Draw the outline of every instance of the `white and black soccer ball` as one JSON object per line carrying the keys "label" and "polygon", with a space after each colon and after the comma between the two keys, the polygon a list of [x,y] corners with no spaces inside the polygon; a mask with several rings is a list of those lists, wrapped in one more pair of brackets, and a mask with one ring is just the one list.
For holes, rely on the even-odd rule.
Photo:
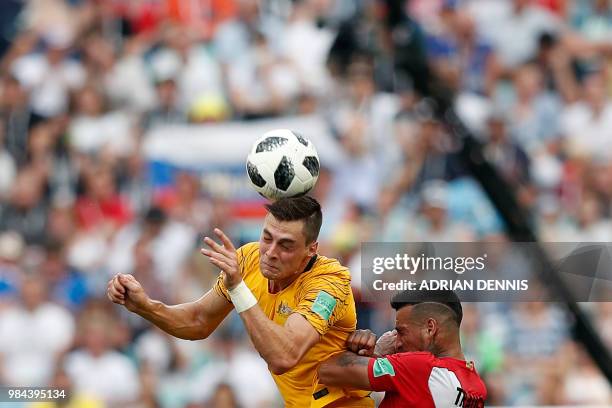
{"label": "white and black soccer ball", "polygon": [[319,175],[320,163],[315,147],[310,140],[298,133],[287,129],[278,129],[267,132],[254,143],[246,162],[247,174],[254,189],[263,196],[271,200],[287,197],[292,197],[304,195],[314,187]]}

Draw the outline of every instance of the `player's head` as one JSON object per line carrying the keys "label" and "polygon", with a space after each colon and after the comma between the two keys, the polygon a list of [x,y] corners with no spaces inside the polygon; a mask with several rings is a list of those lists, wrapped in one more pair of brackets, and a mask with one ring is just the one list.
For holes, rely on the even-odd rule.
{"label": "player's head", "polygon": [[322,222],[322,214],[320,205],[313,197],[303,196],[294,198],[284,198],[267,205],[268,214],[265,219],[260,240],[260,269],[266,278],[274,280],[281,280],[289,278],[293,275],[301,273],[312,256],[316,253],[318,246],[317,240]]}
{"label": "player's head", "polygon": [[395,295],[391,301],[391,306],[397,311],[396,318],[397,342],[396,347],[399,352],[416,351],[429,351],[435,355],[439,354],[451,345],[458,344],[459,338],[459,329],[463,315],[462,306],[456,293],[450,290],[439,290],[435,291],[406,291]]}

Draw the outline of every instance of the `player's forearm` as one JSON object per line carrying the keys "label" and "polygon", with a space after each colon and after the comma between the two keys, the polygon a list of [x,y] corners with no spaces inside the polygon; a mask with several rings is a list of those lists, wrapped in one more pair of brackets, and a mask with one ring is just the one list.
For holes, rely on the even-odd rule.
{"label": "player's forearm", "polygon": [[188,303],[170,306],[158,301],[151,300],[143,310],[136,311],[139,315],[169,334],[182,339],[193,340],[205,339],[209,335],[211,331],[207,329],[207,323],[200,318],[201,314],[198,311],[195,303]]}
{"label": "player's forearm", "polygon": [[256,349],[268,364],[271,372],[275,374],[282,374],[296,365],[299,361],[299,352],[290,330],[271,321],[263,312],[259,306],[255,306],[245,311],[240,314],[246,329]]}
{"label": "player's forearm", "polygon": [[326,385],[345,387],[352,387],[365,390],[370,389],[370,385],[367,370],[370,357],[363,357],[349,351],[345,351],[332,357],[321,364],[318,371],[320,382]]}

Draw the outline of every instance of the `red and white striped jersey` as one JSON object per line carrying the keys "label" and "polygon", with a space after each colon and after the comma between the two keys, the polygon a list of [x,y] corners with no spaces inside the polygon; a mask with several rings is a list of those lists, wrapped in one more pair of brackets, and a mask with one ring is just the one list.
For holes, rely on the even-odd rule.
{"label": "red and white striped jersey", "polygon": [[476,408],[483,407],[486,396],[486,386],[476,371],[473,363],[448,357],[438,358],[428,352],[410,352],[391,355],[381,358],[373,358],[369,360],[368,371],[369,380],[373,390],[386,392],[380,408],[412,407],[423,408],[453,408],[457,407],[470,408]]}

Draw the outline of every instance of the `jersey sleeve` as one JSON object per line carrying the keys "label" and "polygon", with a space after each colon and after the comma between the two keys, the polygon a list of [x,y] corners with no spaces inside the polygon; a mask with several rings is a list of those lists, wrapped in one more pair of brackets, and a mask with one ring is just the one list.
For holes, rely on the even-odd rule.
{"label": "jersey sleeve", "polygon": [[296,293],[297,301],[297,306],[293,311],[302,315],[317,331],[320,335],[324,335],[335,322],[343,317],[352,299],[350,281],[350,274],[346,269],[337,264],[338,269],[336,270],[315,275],[307,279]]}
{"label": "jersey sleeve", "polygon": [[433,356],[429,353],[402,353],[390,355],[380,358],[371,358],[368,364],[368,376],[372,391],[398,391],[400,388],[414,390],[418,390],[423,382],[426,384],[432,367]]}
{"label": "jersey sleeve", "polygon": [[[251,257],[258,248],[257,243],[249,243],[237,249],[237,259],[241,274],[244,277],[247,271],[248,264]],[[231,300],[227,289],[224,284],[223,279],[223,274],[224,273],[220,272],[214,285],[213,290],[219,295],[223,297],[231,303]]]}

